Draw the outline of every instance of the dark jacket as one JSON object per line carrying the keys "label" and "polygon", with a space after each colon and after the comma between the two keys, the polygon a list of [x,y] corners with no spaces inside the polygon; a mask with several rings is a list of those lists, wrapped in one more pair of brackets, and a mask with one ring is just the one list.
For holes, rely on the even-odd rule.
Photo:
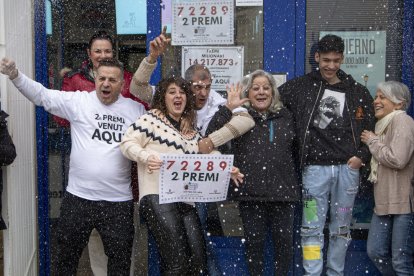
{"label": "dark jacket", "polygon": [[[294,163],[293,152],[293,147],[295,136],[294,125],[292,115],[286,108],[283,108],[275,113],[271,113],[264,119],[259,113],[252,109],[249,109],[249,113],[255,121],[255,127],[243,135],[232,140],[231,145],[230,153],[234,154],[234,166],[238,167],[245,176],[244,181],[239,188],[232,186],[229,189],[229,199],[241,201],[249,200],[260,201],[270,201],[274,202],[285,201],[298,201],[300,198],[300,189]],[[232,116],[232,112],[223,105],[212,119],[206,133],[210,133],[218,129],[230,120]]]}
{"label": "dark jacket", "polygon": [[373,105],[373,99],[366,87],[356,82],[351,75],[347,75],[344,71],[339,70],[337,74],[341,82],[330,86],[322,77],[319,71],[314,71],[303,76],[289,81],[278,88],[282,101],[287,108],[291,110],[294,115],[296,127],[296,134],[298,139],[299,153],[299,163],[302,168],[306,159],[306,145],[310,142],[309,132],[309,128],[325,89],[328,86],[339,89],[345,92],[346,102],[346,107],[351,119],[351,125],[356,156],[360,158],[364,164],[368,164],[370,159],[370,154],[367,146],[362,143],[360,137],[361,133],[364,129],[369,130],[373,130],[375,125],[375,121]]}
{"label": "dark jacket", "polygon": [[[89,74],[91,66],[90,66],[88,61],[84,61],[79,69],[71,71],[65,75],[62,85],[61,90],[64,91],[84,91],[91,92],[95,90],[95,82],[91,75]],[[148,104],[131,94],[129,89],[132,78],[132,74],[124,69],[124,81],[125,81],[123,89],[121,93],[123,97],[129,98],[140,103],[144,105],[145,109],[148,110],[149,108]],[[54,116],[54,121],[59,125],[63,127],[69,127],[69,122],[66,120],[57,116]]]}
{"label": "dark jacket", "polygon": [[8,114],[1,110],[0,111],[0,230],[3,230],[7,228],[5,223],[1,215],[2,208],[1,195],[3,189],[2,176],[2,171],[1,167],[4,166],[9,165],[13,162],[16,157],[15,147],[7,129],[7,123],[5,119],[8,117]]}

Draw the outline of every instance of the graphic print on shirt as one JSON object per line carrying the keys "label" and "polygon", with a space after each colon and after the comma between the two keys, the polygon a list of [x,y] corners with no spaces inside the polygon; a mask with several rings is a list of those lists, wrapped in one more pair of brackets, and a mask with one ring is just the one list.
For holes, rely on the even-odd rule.
{"label": "graphic print on shirt", "polygon": [[122,116],[117,116],[104,114],[104,115],[99,114],[95,114],[95,120],[98,121],[98,128],[93,132],[92,139],[96,139],[102,141],[104,141],[109,144],[116,143],[120,143],[124,132],[125,120]]}
{"label": "graphic print on shirt", "polygon": [[343,125],[343,114],[345,103],[345,93],[334,91],[325,88],[324,94],[321,100],[314,119],[312,124],[316,127],[322,129],[326,129],[331,123],[331,127],[337,128]]}

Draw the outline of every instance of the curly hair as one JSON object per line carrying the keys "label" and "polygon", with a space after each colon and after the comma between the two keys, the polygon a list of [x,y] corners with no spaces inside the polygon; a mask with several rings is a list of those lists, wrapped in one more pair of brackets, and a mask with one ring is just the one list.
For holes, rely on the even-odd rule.
{"label": "curly hair", "polygon": [[169,77],[164,79],[160,81],[156,87],[154,96],[152,102],[152,108],[160,110],[166,116],[168,113],[167,107],[165,102],[165,98],[168,87],[172,84],[176,85],[185,92],[186,96],[186,102],[184,110],[181,118],[185,120],[195,129],[196,127],[196,114],[194,102],[194,95],[191,90],[189,82],[180,77]]}

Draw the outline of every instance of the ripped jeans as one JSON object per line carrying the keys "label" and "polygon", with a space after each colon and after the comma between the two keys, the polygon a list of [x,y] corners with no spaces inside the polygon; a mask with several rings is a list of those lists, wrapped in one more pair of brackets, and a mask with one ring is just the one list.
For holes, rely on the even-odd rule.
{"label": "ripped jeans", "polygon": [[329,209],[329,243],[327,255],[327,268],[326,275],[343,275],[346,253],[349,244],[351,240],[350,233],[350,225],[352,217],[352,211],[359,184],[359,170],[349,168],[347,164],[329,166],[312,165],[305,167],[303,171],[303,212],[301,232],[301,241],[303,253],[303,264],[306,275],[321,275],[323,268],[323,255],[322,251],[324,244],[324,238],[323,231],[327,215]]}

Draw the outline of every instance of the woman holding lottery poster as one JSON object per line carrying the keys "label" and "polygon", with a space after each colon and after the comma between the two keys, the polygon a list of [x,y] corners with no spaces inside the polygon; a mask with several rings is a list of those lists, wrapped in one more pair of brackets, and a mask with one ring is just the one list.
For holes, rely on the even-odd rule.
{"label": "woman holding lottery poster", "polygon": [[[159,174],[162,163],[159,154],[163,153],[174,154],[193,154],[198,153],[198,141],[202,138],[195,129],[196,121],[193,94],[188,83],[180,77],[172,77],[160,81],[156,89],[152,104],[152,109],[146,114],[140,117],[126,132],[121,143],[121,150],[126,157],[138,163],[138,173],[140,198],[139,207],[141,215],[155,239],[162,260],[161,275],[199,275],[207,271],[205,244],[200,223],[194,204],[182,202],[159,204]],[[232,178],[238,182],[244,177],[235,168],[232,172]]]}

